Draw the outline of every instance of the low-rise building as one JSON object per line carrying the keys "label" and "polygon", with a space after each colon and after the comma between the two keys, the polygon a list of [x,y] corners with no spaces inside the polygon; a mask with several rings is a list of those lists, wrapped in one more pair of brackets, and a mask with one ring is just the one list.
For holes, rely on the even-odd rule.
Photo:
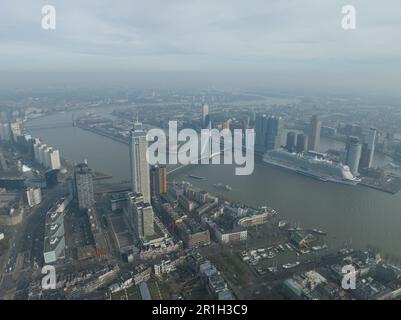
{"label": "low-rise building", "polygon": [[153,268],[154,272],[157,277],[161,277],[163,274],[167,274],[173,271],[175,271],[177,266],[182,264],[184,262],[185,258],[184,256],[177,254],[171,254],[171,255],[163,257],[160,261],[155,263]]}
{"label": "low-rise building", "polygon": [[327,279],[319,273],[314,270],[312,270],[300,275],[294,275],[294,278],[286,279],[283,284],[283,290],[286,296],[291,299],[302,300],[307,300],[316,299],[320,296],[316,289],[323,286],[327,284]]}
{"label": "low-rise building", "polygon": [[7,226],[11,226],[16,225],[22,222],[24,214],[23,198],[20,192],[9,192],[4,189],[0,189],[0,225]]}
{"label": "low-rise building", "polygon": [[243,227],[251,227],[264,224],[267,223],[268,219],[268,213],[258,213],[260,214],[255,214],[253,215],[241,218],[238,222],[239,225]]}
{"label": "low-rise building", "polygon": [[185,247],[190,249],[204,245],[210,245],[210,234],[209,230],[205,229],[198,223],[192,219],[187,219],[182,222],[177,224],[177,229],[180,236],[184,243]]}
{"label": "low-rise building", "polygon": [[184,195],[180,195],[178,198],[178,201],[182,208],[188,212],[191,212],[198,206],[196,202],[189,199]]}
{"label": "low-rise building", "polygon": [[206,287],[208,291],[215,299],[219,299],[219,293],[221,299],[226,298],[229,300],[229,294],[231,299],[233,296],[231,292],[228,288],[227,284],[221,274],[217,269],[209,260],[205,260],[204,262],[199,265],[199,271],[202,280]]}
{"label": "low-rise building", "polygon": [[223,226],[218,224],[218,221],[205,217],[201,220],[208,226],[213,233],[215,237],[218,242],[226,244],[232,242],[242,241],[246,241],[248,236],[248,231],[242,227],[233,225],[229,228]]}
{"label": "low-rise building", "polygon": [[181,241],[175,241],[174,239],[168,238],[169,239],[164,239],[160,242],[146,245],[143,245],[140,250],[139,254],[137,258],[143,260],[153,259],[158,257],[159,256],[165,255],[173,252],[182,250],[183,245]]}
{"label": "low-rise building", "polygon": [[149,266],[144,265],[140,265],[136,267],[135,270],[133,278],[133,283],[136,285],[140,284],[140,283],[148,281],[150,277],[152,270],[153,269]]}

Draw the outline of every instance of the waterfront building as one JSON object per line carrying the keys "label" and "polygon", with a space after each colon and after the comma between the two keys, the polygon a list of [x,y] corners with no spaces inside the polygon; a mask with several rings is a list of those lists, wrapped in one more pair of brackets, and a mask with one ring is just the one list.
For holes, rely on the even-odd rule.
{"label": "waterfront building", "polygon": [[266,115],[257,115],[255,121],[255,132],[256,136],[255,137],[255,151],[257,152],[264,153],[266,150],[266,144],[267,124],[267,120]]}
{"label": "waterfront building", "polygon": [[319,115],[313,115],[311,119],[310,128],[310,133],[308,146],[308,150],[319,151],[320,145],[321,122]]}
{"label": "waterfront building", "polygon": [[272,117],[266,117],[266,115],[258,116],[256,117],[255,126],[255,131],[256,135],[255,140],[255,152],[263,153],[269,150],[274,150],[280,148],[280,142],[282,130],[282,119],[279,117],[270,116]]}
{"label": "waterfront building", "polygon": [[291,131],[287,133],[286,147],[288,151],[294,151],[296,146],[296,144],[297,134],[295,132]]}
{"label": "waterfront building", "polygon": [[47,145],[45,144],[41,144],[39,147],[39,159],[38,163],[43,166],[45,166],[45,161],[46,157],[45,150],[47,149]]}
{"label": "waterfront building", "polygon": [[266,151],[273,150],[280,148],[280,143],[282,131],[282,119],[279,117],[275,117],[273,116],[268,118],[268,122],[266,140]]}
{"label": "waterfront building", "polygon": [[48,157],[47,164],[47,168],[52,170],[56,170],[61,168],[61,164],[59,150],[55,150],[52,148],[51,147],[48,151]]}
{"label": "waterfront building", "polygon": [[142,124],[138,122],[135,122],[132,129],[130,133],[130,143],[129,147],[130,153],[130,165],[131,173],[132,191],[143,195],[145,202],[151,202],[150,183],[150,174],[149,165],[146,158],[147,147],[148,145],[146,138],[146,133],[142,128]]}
{"label": "waterfront building", "polygon": [[362,146],[362,150],[360,162],[359,166],[363,169],[367,169],[372,167],[373,160],[374,156],[376,142],[377,136],[377,130],[372,128],[371,128],[365,136],[364,138],[364,142]]}
{"label": "waterfront building", "polygon": [[80,209],[90,209],[94,207],[95,201],[94,196],[93,183],[92,170],[88,166],[86,160],[84,163],[78,164],[75,168],[74,176],[75,184],[75,190],[76,196],[78,200],[78,204]]}
{"label": "waterfront building", "polygon": [[43,167],[46,168],[50,168],[50,161],[51,163],[50,157],[50,153],[52,150],[52,148],[48,146],[44,149],[44,157],[43,161],[44,159]]}
{"label": "waterfront building", "polygon": [[346,159],[346,163],[349,167],[351,172],[354,176],[359,174],[358,169],[359,171],[359,166],[361,155],[362,150],[362,146],[357,137],[351,136],[349,138],[348,136],[347,146]]}
{"label": "waterfront building", "polygon": [[297,138],[296,150],[298,153],[307,151],[308,147],[308,136],[304,134],[299,134],[298,133]]}

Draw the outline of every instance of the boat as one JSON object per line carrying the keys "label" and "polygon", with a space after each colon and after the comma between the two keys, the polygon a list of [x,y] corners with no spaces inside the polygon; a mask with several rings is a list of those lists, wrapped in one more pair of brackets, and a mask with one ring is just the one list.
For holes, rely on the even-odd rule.
{"label": "boat", "polygon": [[206,180],[206,178],[204,177],[193,175],[188,175],[188,177],[199,180]]}
{"label": "boat", "polygon": [[280,228],[282,228],[286,226],[287,224],[288,223],[284,220],[280,220],[282,221],[279,221],[278,226]]}
{"label": "boat", "polygon": [[299,265],[301,263],[298,261],[294,263],[289,263],[285,264],[282,266],[284,270],[285,269],[290,269],[295,267]]}
{"label": "boat", "polygon": [[314,251],[318,251],[323,250],[328,248],[328,246],[324,244],[325,245],[319,246],[313,246],[311,249]]}
{"label": "boat", "polygon": [[218,189],[221,189],[227,191],[231,191],[232,189],[232,187],[228,185],[224,185],[220,183],[216,184],[213,185],[213,186]]}
{"label": "boat", "polygon": [[317,234],[322,235],[326,235],[327,233],[321,230],[317,229],[313,229],[312,231]]}
{"label": "boat", "polygon": [[272,216],[274,216],[278,215],[278,212],[274,209],[270,207],[265,206],[261,206],[257,209],[264,213],[266,213]]}
{"label": "boat", "polygon": [[262,160],[266,163],[276,166],[310,177],[326,182],[331,182],[351,185],[355,185],[361,182],[361,179],[353,175],[347,165],[344,165],[340,162],[335,162],[329,159],[326,154],[313,151],[309,151],[300,153],[293,153],[281,149],[279,150],[272,150],[265,153]]}

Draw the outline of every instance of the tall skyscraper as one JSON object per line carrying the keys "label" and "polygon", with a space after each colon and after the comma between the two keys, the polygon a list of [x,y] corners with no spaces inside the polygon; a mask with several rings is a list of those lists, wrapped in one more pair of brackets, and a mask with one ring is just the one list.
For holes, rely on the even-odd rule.
{"label": "tall skyscraper", "polygon": [[135,122],[132,129],[130,133],[130,144],[129,148],[130,152],[130,165],[131,173],[132,191],[138,193],[142,194],[146,202],[151,202],[150,188],[149,165],[146,158],[146,154],[148,145],[146,138],[146,133],[142,128],[142,124],[138,122]]}
{"label": "tall skyscraper", "polygon": [[53,170],[62,168],[61,167],[60,156],[59,150],[55,150],[53,148],[50,152],[50,164],[49,168]]}
{"label": "tall skyscraper", "polygon": [[94,207],[95,201],[94,196],[93,183],[92,170],[88,166],[86,161],[83,163],[76,165],[74,173],[75,191],[76,196],[78,200],[78,204],[80,209],[90,209]]}
{"label": "tall skyscraper", "polygon": [[296,146],[296,142],[297,136],[296,132],[293,132],[291,131],[287,133],[286,148],[290,151],[294,151]]}
{"label": "tall skyscraper", "polygon": [[22,123],[19,121],[15,122],[10,123],[10,128],[12,136],[13,141],[16,142],[17,142],[17,137],[22,135]]}
{"label": "tall skyscraper", "polygon": [[319,116],[320,115],[313,115],[311,119],[310,127],[310,131],[308,149],[310,150],[319,151],[320,145],[320,140],[321,122]]}
{"label": "tall skyscraper", "polygon": [[280,143],[282,131],[282,119],[279,117],[276,117],[272,116],[268,118],[267,128],[266,141],[266,147],[267,151],[276,149],[280,148]]}
{"label": "tall skyscraper", "polygon": [[260,153],[264,153],[266,150],[266,142],[267,124],[267,120],[265,115],[257,115],[255,121],[255,135],[256,133],[255,140],[255,151]]}
{"label": "tall skyscraper", "polygon": [[127,212],[128,210],[128,219],[132,224],[135,233],[139,239],[146,242],[147,237],[154,235],[154,214],[152,206],[148,203],[144,201],[143,194],[133,192],[128,194],[129,198]]}
{"label": "tall skyscraper", "polygon": [[205,103],[202,107],[202,126],[203,128],[207,128],[210,124],[209,106],[206,104]]}
{"label": "tall skyscraper", "polygon": [[167,180],[167,169],[165,165],[160,165],[159,168],[159,190],[160,194],[164,194],[167,193],[168,189]]}
{"label": "tall skyscraper", "polygon": [[42,144],[39,148],[39,163],[43,166],[45,166],[46,156],[46,151],[48,147],[46,144]]}
{"label": "tall skyscraper", "polygon": [[282,120],[280,117],[276,117],[272,116],[267,118],[264,114],[263,116],[257,115],[255,122],[255,130],[256,134],[255,141],[255,152],[263,153],[267,151],[276,149],[280,147],[280,142],[282,130]]}
{"label": "tall skyscraper", "polygon": [[358,138],[353,136],[349,136],[347,140],[346,165],[347,164],[350,168],[350,170],[354,176],[359,174],[359,164],[361,156],[362,148],[362,146]]}
{"label": "tall skyscraper", "polygon": [[167,193],[167,173],[166,166],[164,165],[154,165],[156,166],[151,166],[150,171],[151,194],[153,196],[158,196],[161,194]]}
{"label": "tall skyscraper", "polygon": [[359,168],[366,169],[371,168],[373,161],[375,149],[377,133],[376,129],[371,128],[364,138],[364,142],[362,146],[362,153],[359,166],[361,167]]}
{"label": "tall skyscraper", "polygon": [[307,151],[308,147],[308,136],[304,134],[298,134],[297,137],[296,151],[299,153],[302,152]]}

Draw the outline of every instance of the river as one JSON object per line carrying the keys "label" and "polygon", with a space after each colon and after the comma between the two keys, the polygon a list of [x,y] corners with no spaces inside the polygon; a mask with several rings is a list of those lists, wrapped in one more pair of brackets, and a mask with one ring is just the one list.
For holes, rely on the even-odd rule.
{"label": "river", "polygon": [[[360,186],[350,186],[323,182],[289,172],[257,161],[253,174],[248,176],[234,176],[234,165],[199,165],[189,166],[168,177],[172,179],[184,179],[206,190],[252,206],[267,205],[277,209],[282,218],[305,228],[318,228],[328,232],[327,241],[330,246],[337,248],[342,247],[347,243],[356,248],[365,248],[369,245],[377,247],[385,254],[401,257],[401,192],[394,195]],[[32,135],[42,138],[46,144],[56,147],[60,150],[62,157],[73,162],[80,162],[87,158],[89,164],[94,170],[112,174],[114,182],[130,179],[128,152],[128,146],[99,135],[74,127],[61,127],[52,129],[39,129],[31,130]],[[71,121],[71,113],[66,112],[32,120],[28,124],[37,126]],[[335,147],[342,147],[342,143],[322,138],[321,145],[324,150]],[[233,191],[221,191],[212,186],[217,183],[229,184]],[[94,111],[109,116],[114,107],[106,107]],[[381,164],[389,160],[376,154],[375,163]],[[205,180],[195,180],[187,177],[189,173],[207,178]],[[75,112],[75,117],[79,116],[80,112]]]}

